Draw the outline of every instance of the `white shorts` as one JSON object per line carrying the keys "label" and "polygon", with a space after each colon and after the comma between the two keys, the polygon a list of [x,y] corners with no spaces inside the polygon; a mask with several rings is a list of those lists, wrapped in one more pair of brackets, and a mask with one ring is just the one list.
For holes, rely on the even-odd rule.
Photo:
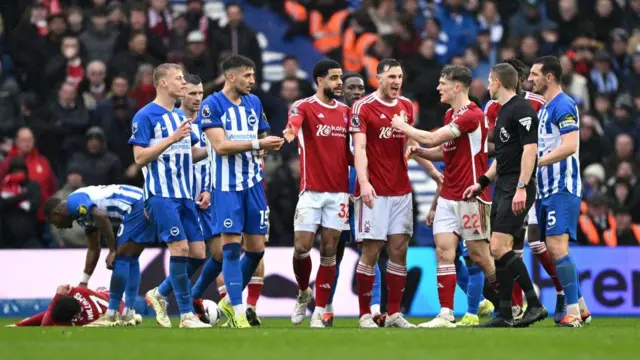
{"label": "white shorts", "polygon": [[530,225],[537,225],[538,223],[537,215],[536,210],[536,204],[534,203],[528,212],[527,224]]}
{"label": "white shorts", "polygon": [[433,229],[434,235],[442,233],[454,233],[466,241],[483,240],[488,240],[490,236],[490,205],[479,201],[456,201],[439,198],[435,213]]}
{"label": "white shorts", "polygon": [[373,208],[368,208],[360,198],[356,199],[354,208],[355,208],[356,241],[360,242],[364,239],[387,241],[387,236],[395,234],[407,234],[411,236],[413,232],[413,212],[412,195],[411,193],[400,196],[380,196],[375,199]]}
{"label": "white shorts", "polygon": [[320,225],[325,228],[339,230],[349,230],[349,193],[335,193],[308,191],[303,191],[299,197],[294,218],[294,231],[307,231],[315,233]]}

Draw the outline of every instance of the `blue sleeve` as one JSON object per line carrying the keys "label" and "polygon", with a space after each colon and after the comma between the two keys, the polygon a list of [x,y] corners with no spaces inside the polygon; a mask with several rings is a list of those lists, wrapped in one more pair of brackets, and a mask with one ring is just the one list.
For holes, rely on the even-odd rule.
{"label": "blue sleeve", "polygon": [[222,112],[216,104],[212,95],[205,99],[201,105],[199,114],[198,115],[199,120],[201,129],[205,130],[209,128],[223,128],[223,124],[221,120]]}
{"label": "blue sleeve", "polygon": [[199,143],[199,138],[193,130],[192,130],[190,134],[191,144],[191,146],[193,146]]}
{"label": "blue sleeve", "polygon": [[87,194],[80,192],[76,192],[69,196],[66,202],[66,206],[69,213],[74,219],[78,219],[91,220],[91,208],[96,205],[90,198]]}
{"label": "blue sleeve", "polygon": [[570,101],[566,101],[569,99],[565,99],[565,101],[563,101],[556,106],[553,116],[552,121],[559,129],[562,136],[563,135],[575,131],[579,130],[578,118],[577,107]]}
{"label": "blue sleeve", "polygon": [[258,133],[262,133],[270,130],[270,126],[267,120],[267,118],[262,105],[260,101],[257,97],[255,97],[256,105],[256,111],[258,114],[259,124]]}
{"label": "blue sleeve", "polygon": [[132,121],[131,130],[132,130],[132,134],[128,142],[129,144],[134,145],[145,147],[149,146],[152,135],[152,128],[148,115],[143,111],[141,110],[137,112]]}

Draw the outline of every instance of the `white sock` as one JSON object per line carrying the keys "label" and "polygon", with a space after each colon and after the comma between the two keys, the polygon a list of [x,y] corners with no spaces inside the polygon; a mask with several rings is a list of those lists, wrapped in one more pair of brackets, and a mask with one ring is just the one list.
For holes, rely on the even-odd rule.
{"label": "white sock", "polygon": [[579,318],[580,318],[580,311],[579,306],[576,302],[576,304],[571,304],[567,306],[567,314],[573,315]]}
{"label": "white sock", "polygon": [[581,312],[588,312],[588,307],[587,309],[586,303],[583,296],[578,299],[578,302],[579,308]]}
{"label": "white sock", "polygon": [[379,314],[381,313],[380,304],[373,304],[375,305],[371,305],[370,309],[372,314]]}
{"label": "white sock", "polygon": [[333,313],[334,312],[333,305],[331,304],[327,304],[325,308],[325,312],[329,313]]}
{"label": "white sock", "polygon": [[314,310],[314,314],[317,313],[324,314],[326,310],[326,308],[322,307],[316,306]]}
{"label": "white sock", "polygon": [[230,297],[228,296],[224,296],[226,297],[222,300],[228,305],[232,305],[231,302]]}
{"label": "white sock", "polygon": [[452,321],[453,316],[453,312],[451,309],[447,308],[441,308],[440,314],[441,316],[439,317],[443,317],[448,320]]}
{"label": "white sock", "polygon": [[112,317],[116,315],[117,311],[118,310],[114,310],[108,309],[106,313],[108,317],[109,316]]}
{"label": "white sock", "polygon": [[557,291],[557,295],[564,295],[564,293],[565,295],[564,290],[560,290],[562,291]]}
{"label": "white sock", "polygon": [[188,313],[182,314],[180,315],[181,321],[185,319],[188,316],[194,314],[190,312]]}
{"label": "white sock", "polygon": [[234,305],[233,308],[234,311],[236,316],[238,316],[240,314],[246,313],[244,312],[246,311],[243,303],[238,305]]}

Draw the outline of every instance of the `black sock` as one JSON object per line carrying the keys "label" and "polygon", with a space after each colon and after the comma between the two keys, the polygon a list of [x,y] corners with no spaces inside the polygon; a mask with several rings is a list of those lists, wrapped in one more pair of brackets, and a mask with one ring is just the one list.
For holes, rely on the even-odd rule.
{"label": "black sock", "polygon": [[495,287],[486,279],[485,280],[485,281],[483,289],[483,296],[493,304],[495,305],[493,306],[498,306],[499,302],[498,294]]}
{"label": "black sock", "polygon": [[537,295],[535,292],[532,281],[525,265],[521,258],[517,256],[513,250],[506,253],[499,261],[507,268],[509,272],[518,283],[523,290],[526,297],[528,306],[539,307],[541,304]]}
{"label": "black sock", "polygon": [[496,260],[496,275],[499,283],[498,288],[498,295],[499,303],[497,304],[499,317],[509,320],[513,319],[511,295],[513,288],[513,278],[509,270],[504,265],[501,258],[500,260]]}

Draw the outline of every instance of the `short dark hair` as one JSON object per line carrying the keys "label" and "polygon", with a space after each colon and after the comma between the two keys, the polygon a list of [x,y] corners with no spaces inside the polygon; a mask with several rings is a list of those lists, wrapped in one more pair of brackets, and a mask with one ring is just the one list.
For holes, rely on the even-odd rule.
{"label": "short dark hair", "polygon": [[393,67],[401,67],[401,63],[396,60],[392,58],[387,58],[382,60],[378,63],[377,70],[377,74],[381,74]]}
{"label": "short dark hair", "polygon": [[494,75],[501,83],[504,88],[511,90],[517,91],[518,80],[518,74],[515,68],[509,64],[505,63],[499,63],[493,67],[491,71]]}
{"label": "short dark hair", "polygon": [[57,208],[62,201],[63,200],[57,197],[52,197],[47,200],[46,201],[43,207],[43,211],[45,218],[49,219],[54,210]]}
{"label": "short dark hair", "polygon": [[70,296],[62,296],[56,299],[54,306],[53,304],[51,315],[54,323],[63,323],[70,322],[81,310],[81,305],[74,297]]}
{"label": "short dark hair", "polygon": [[460,82],[465,88],[469,88],[473,80],[473,77],[471,71],[468,67],[456,65],[446,65],[441,72],[439,76],[447,80],[452,81]]}
{"label": "short dark hair", "polygon": [[230,1],[232,2],[228,2],[225,6],[225,10],[227,10],[231,7],[235,7],[234,6],[239,8],[241,12],[244,12],[242,6],[238,3],[234,1]]}
{"label": "short dark hair", "polygon": [[283,63],[287,61],[292,60],[298,62],[299,62],[299,59],[294,55],[286,55],[283,59],[282,61]]}
{"label": "short dark hair", "polygon": [[188,74],[184,74],[185,81],[189,84],[194,85],[198,85],[202,83],[202,81],[200,77],[198,75],[187,73]]}
{"label": "short dark hair", "polygon": [[527,67],[523,62],[516,58],[510,58],[503,61],[503,62],[508,64],[512,66],[517,72],[520,79],[524,79],[526,77]]}
{"label": "short dark hair", "polygon": [[129,15],[133,12],[141,12],[145,14],[146,17],[146,10],[147,8],[145,4],[138,2],[135,3],[132,3],[129,7]]}
{"label": "short dark hair", "polygon": [[242,68],[246,68],[255,69],[255,63],[250,59],[244,56],[240,55],[232,55],[222,61],[222,68],[224,72],[226,72],[232,69]]}
{"label": "short dark hair", "polygon": [[361,79],[364,83],[364,78],[361,74],[354,72],[346,72],[348,73],[344,74],[342,78],[343,82],[346,82],[348,79],[356,77]]}
{"label": "short dark hair", "polygon": [[324,77],[328,75],[330,69],[341,69],[341,65],[334,60],[325,58],[321,60],[316,63],[313,69],[313,80],[317,85],[317,77]]}
{"label": "short dark hair", "polygon": [[560,61],[557,57],[553,56],[544,56],[535,60],[533,64],[541,64],[541,71],[544,76],[550,73],[554,76],[556,82],[560,83],[562,75],[562,67]]}

